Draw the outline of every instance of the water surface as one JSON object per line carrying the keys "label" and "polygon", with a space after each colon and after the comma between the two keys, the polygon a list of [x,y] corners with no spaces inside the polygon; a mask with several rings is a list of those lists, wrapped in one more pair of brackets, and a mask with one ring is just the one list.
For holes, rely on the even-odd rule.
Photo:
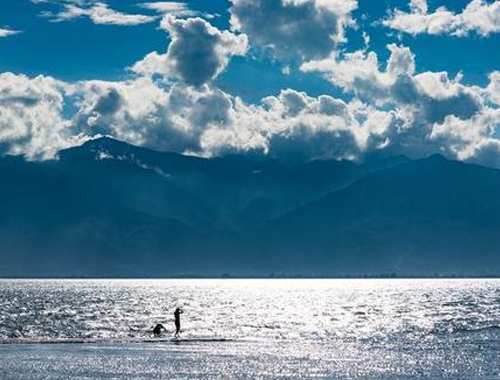
{"label": "water surface", "polygon": [[[213,379],[299,379],[500,379],[500,281],[492,280],[2,280],[0,284],[0,342],[0,379]],[[170,341],[173,330],[173,311],[178,305],[184,308],[182,341]],[[170,331],[161,341],[151,340],[151,331],[156,323],[163,323]]]}

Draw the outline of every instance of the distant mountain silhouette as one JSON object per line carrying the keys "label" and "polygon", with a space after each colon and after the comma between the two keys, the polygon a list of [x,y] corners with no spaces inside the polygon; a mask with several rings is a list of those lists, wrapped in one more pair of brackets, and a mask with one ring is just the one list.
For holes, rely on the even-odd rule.
{"label": "distant mountain silhouette", "polygon": [[260,156],[231,156],[209,159],[152,151],[108,138],[101,138],[61,152],[57,161],[28,162],[18,157],[0,157],[0,276],[114,276],[169,276],[190,275],[217,276],[226,273],[239,276],[296,275],[313,276],[382,275],[500,275],[500,249],[498,245],[500,226],[500,171],[479,166],[450,161],[438,156],[413,161],[401,156],[361,164],[345,161],[314,161],[306,163],[283,162]]}
{"label": "distant mountain silhouette", "polygon": [[343,189],[297,209],[286,215],[270,222],[259,232],[272,242],[274,255],[272,259],[284,260],[294,253],[291,271],[300,268],[327,275],[348,273],[361,275],[387,273],[403,275],[495,275],[500,271],[500,171],[448,160],[438,155],[429,158],[406,163],[368,175]]}

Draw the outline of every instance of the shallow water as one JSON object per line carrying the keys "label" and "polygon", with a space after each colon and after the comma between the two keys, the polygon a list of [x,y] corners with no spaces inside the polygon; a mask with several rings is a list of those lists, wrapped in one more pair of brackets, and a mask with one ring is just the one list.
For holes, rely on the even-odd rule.
{"label": "shallow water", "polygon": [[[314,378],[329,379],[500,379],[500,281],[488,280],[128,280],[2,280],[0,284],[0,342],[0,379],[9,379],[275,379]],[[184,307],[181,341],[170,341],[173,329],[173,310],[178,306]],[[160,341],[151,341],[151,331],[156,323],[162,323],[171,331]]]}

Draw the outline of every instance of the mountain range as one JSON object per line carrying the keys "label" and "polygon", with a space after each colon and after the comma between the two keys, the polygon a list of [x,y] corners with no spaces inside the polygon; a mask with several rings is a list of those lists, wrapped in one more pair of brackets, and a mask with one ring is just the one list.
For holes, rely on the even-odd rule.
{"label": "mountain range", "polygon": [[496,276],[500,274],[500,170],[448,160],[438,155],[416,160],[401,156],[375,160],[362,164],[348,161],[320,160],[308,162],[284,162],[257,155],[241,155],[207,158],[152,151],[109,138],[100,138],[60,152],[55,160],[31,162],[21,157],[0,157],[0,277],[160,277],[183,276],[392,276]]}

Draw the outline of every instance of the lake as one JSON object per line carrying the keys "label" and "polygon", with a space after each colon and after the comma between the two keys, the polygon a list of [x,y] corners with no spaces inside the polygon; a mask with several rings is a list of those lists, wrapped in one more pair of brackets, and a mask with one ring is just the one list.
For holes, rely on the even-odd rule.
{"label": "lake", "polygon": [[[287,280],[283,279],[269,280],[194,280],[181,280],[0,280],[0,376],[2,380],[21,379],[355,379],[500,379],[500,280]],[[181,339],[174,340],[173,310],[183,307]],[[151,336],[156,323],[163,323],[168,330],[164,337],[156,339]]]}

